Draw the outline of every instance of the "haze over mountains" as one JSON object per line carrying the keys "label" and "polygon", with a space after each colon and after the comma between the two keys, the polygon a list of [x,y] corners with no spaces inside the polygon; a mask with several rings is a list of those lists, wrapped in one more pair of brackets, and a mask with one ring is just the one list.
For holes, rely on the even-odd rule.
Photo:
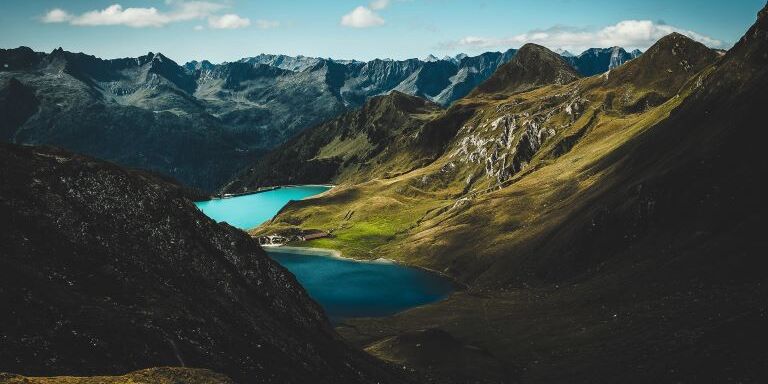
{"label": "haze over mountains", "polygon": [[[490,52],[474,57],[463,55],[445,59],[377,60],[362,62],[276,55],[261,55],[230,63],[191,62],[181,66],[158,52],[135,58],[107,60],[57,49],[46,55],[23,47],[0,51],[0,133],[4,141],[35,144],[51,144],[114,161],[123,165],[153,170],[177,178],[186,184],[208,190],[217,188],[247,164],[302,130],[362,104],[371,97],[397,91],[424,98],[445,106],[464,96],[494,73],[498,67],[512,59],[516,51]],[[600,50],[567,59],[575,68],[583,68],[585,74],[602,72],[620,65],[630,57],[622,49]]]}

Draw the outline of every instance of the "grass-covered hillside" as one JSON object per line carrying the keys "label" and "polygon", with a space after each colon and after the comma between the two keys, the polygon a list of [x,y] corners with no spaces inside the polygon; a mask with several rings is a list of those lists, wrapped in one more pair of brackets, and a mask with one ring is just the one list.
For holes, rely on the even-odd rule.
{"label": "grass-covered hillside", "polygon": [[[760,220],[766,214],[756,182],[767,172],[760,147],[765,140],[762,107],[768,100],[768,11],[764,10],[742,40],[723,56],[677,33],[663,38],[641,57],[604,74],[568,82],[555,81],[515,94],[515,83],[493,86],[502,92],[476,92],[420,127],[413,151],[436,160],[404,174],[376,174],[368,180],[349,179],[320,197],[290,204],[273,221],[251,232],[256,235],[296,228],[329,230],[334,236],[301,244],[335,248],[352,257],[369,258],[385,257],[440,271],[468,284],[469,289],[442,302],[380,320],[357,320],[339,328],[345,336],[380,357],[451,375],[458,355],[474,360],[477,349],[489,357],[485,377],[534,382],[591,382],[760,381],[766,379],[765,354],[759,341],[765,339],[766,287],[759,260],[768,248],[760,233]],[[460,345],[441,359],[431,359],[422,352],[437,344]],[[437,328],[440,332],[423,335],[420,330]]]}
{"label": "grass-covered hillside", "polygon": [[418,156],[419,152],[412,150],[416,135],[424,124],[439,114],[442,110],[439,106],[423,99],[395,91],[387,95],[372,98],[360,109],[348,112],[339,117],[300,134],[277,150],[266,155],[240,174],[223,188],[223,192],[243,192],[254,186],[339,182],[343,180],[361,180],[380,174],[403,173],[426,163],[430,160]]}

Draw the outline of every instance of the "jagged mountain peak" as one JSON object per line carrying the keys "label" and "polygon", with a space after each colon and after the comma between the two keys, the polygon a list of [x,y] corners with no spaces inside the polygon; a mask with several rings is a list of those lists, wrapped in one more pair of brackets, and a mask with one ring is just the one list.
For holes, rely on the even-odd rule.
{"label": "jagged mountain peak", "polygon": [[757,19],[755,23],[739,41],[737,44],[724,55],[724,60],[731,60],[735,57],[740,57],[742,60],[756,64],[756,67],[761,67],[765,68],[768,63],[768,54],[765,53],[768,51],[768,3],[764,8],[758,12]]}
{"label": "jagged mountain peak", "polygon": [[651,89],[655,93],[653,97],[659,100],[663,100],[676,94],[680,89],[692,76],[717,60],[719,53],[688,37],[678,33],[673,33],[662,38],[639,57],[618,68],[604,75],[606,83],[615,86],[630,84],[636,88]]}
{"label": "jagged mountain peak", "polygon": [[526,43],[517,51],[517,55],[520,56],[522,55],[523,57],[531,55],[537,55],[557,57],[556,53],[543,46],[533,43]]}
{"label": "jagged mountain peak", "polygon": [[137,61],[139,65],[152,64],[167,64],[175,66],[179,66],[175,61],[171,59],[159,52],[155,53],[149,52],[145,55],[137,57]]}
{"label": "jagged mountain peak", "polygon": [[657,50],[661,50],[674,45],[687,44],[685,45],[694,44],[704,45],[699,43],[687,36],[678,32],[673,32],[658,40],[655,44],[648,49],[647,53],[651,53]]}
{"label": "jagged mountain peak", "polygon": [[473,94],[488,93],[514,93],[549,84],[563,84],[579,79],[579,75],[561,56],[543,46],[529,43],[521,47],[510,61],[502,66],[485,82],[476,88]]}
{"label": "jagged mountain peak", "polygon": [[689,72],[694,69],[700,67],[699,62],[704,61],[710,62],[717,56],[716,52],[702,44],[680,33],[674,32],[660,39],[628,67],[645,67],[662,71],[674,71],[680,69]]}

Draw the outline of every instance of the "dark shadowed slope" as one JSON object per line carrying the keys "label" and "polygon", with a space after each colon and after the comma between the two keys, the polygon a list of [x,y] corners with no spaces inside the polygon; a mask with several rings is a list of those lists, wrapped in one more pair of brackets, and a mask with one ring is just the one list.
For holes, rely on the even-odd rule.
{"label": "dark shadowed slope", "polygon": [[[667,117],[614,146],[600,137],[611,137],[606,128],[588,133],[569,153],[522,176],[505,188],[468,201],[458,214],[440,216],[400,243],[403,254],[429,254],[427,263],[441,259],[455,273],[466,277],[486,298],[464,297],[371,326],[396,333],[436,324],[436,318],[446,318],[444,328],[462,340],[484,346],[504,360],[522,365],[523,382],[764,382],[768,377],[768,355],[765,350],[768,292],[763,264],[768,248],[762,223],[768,213],[759,184],[768,172],[761,148],[766,139],[763,109],[768,100],[768,10],[763,10],[757,23],[726,56],[694,77],[678,98],[669,101],[674,108]],[[356,338],[367,332],[359,322],[348,333]],[[444,254],[455,257],[452,266],[445,262]]]}
{"label": "dark shadowed slope", "polygon": [[73,375],[122,374],[131,370],[157,366],[181,366],[211,368],[241,382],[369,382],[394,381],[393,376],[369,358],[346,347],[331,330],[321,309],[311,301],[290,273],[269,259],[252,238],[230,226],[217,224],[199,212],[180,187],[142,172],[125,170],[108,163],[54,149],[3,144],[0,148],[0,303],[0,371],[31,375]]}
{"label": "dark shadowed slope", "polygon": [[309,129],[257,161],[223,188],[223,192],[240,192],[258,187],[289,184],[336,183],[353,178],[359,180],[373,174],[405,172],[417,166],[422,158],[415,154],[411,145],[421,126],[443,110],[437,105],[420,98],[394,91],[388,95],[373,98],[360,109],[348,112],[337,118]]}

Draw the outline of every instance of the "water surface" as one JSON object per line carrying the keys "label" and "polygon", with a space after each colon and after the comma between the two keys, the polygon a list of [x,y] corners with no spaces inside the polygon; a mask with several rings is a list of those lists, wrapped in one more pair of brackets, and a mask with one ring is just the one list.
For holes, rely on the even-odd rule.
{"label": "water surface", "polygon": [[274,190],[235,197],[205,201],[195,203],[202,212],[218,222],[224,221],[233,226],[245,230],[254,228],[274,217],[280,209],[291,200],[300,200],[329,190],[331,186],[294,186],[290,187],[282,187]]}
{"label": "water surface", "polygon": [[[322,306],[331,320],[336,323],[346,318],[387,316],[409,308],[437,301],[447,296],[454,288],[452,282],[438,275],[419,269],[384,261],[356,261],[305,250],[282,247],[266,249],[269,256],[292,272],[314,300]],[[208,216],[219,222],[223,221],[242,229],[254,228],[270,219],[291,200],[298,200],[324,192],[330,188],[326,186],[298,186],[281,188],[266,192],[196,203],[199,209]]]}
{"label": "water surface", "polygon": [[314,300],[322,306],[331,320],[337,322],[346,318],[387,316],[409,308],[441,300],[454,290],[452,282],[434,273],[385,261],[358,261],[328,256],[307,254],[306,251],[296,251],[284,248],[270,248],[266,251],[272,258],[292,272]]}

